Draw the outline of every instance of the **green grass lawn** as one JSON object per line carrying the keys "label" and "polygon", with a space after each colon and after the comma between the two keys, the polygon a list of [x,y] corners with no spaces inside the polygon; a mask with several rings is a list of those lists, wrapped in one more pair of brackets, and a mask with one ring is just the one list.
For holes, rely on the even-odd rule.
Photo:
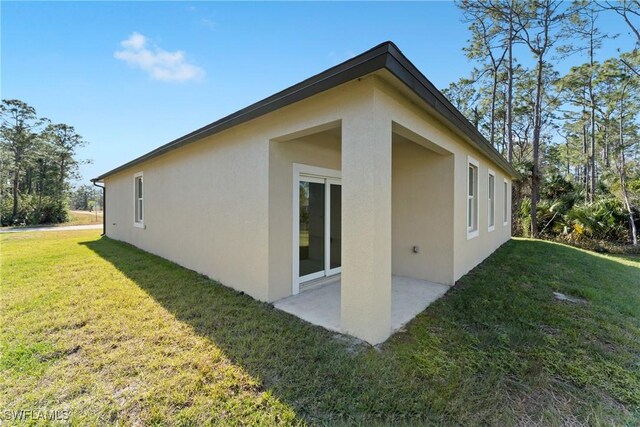
{"label": "green grass lawn", "polygon": [[[40,409],[69,410],[73,425],[185,425],[362,424],[591,425],[640,424],[640,258],[605,256],[543,241],[513,240],[464,278],[453,289],[382,346],[375,349],[315,327],[181,267],[121,243],[99,237],[99,230],[77,232],[21,233],[1,236],[2,266],[1,305],[0,410]],[[583,298],[587,304],[574,304],[553,300],[553,290]]]}

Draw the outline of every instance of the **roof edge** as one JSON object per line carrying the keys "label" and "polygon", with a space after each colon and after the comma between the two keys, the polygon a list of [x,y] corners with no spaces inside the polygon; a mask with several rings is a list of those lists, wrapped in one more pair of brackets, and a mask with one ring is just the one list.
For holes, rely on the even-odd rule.
{"label": "roof edge", "polygon": [[385,67],[395,76],[406,85],[437,112],[457,128],[487,156],[515,178],[520,175],[515,169],[504,157],[458,109],[452,104],[440,90],[436,88],[412,62],[399,50],[395,44],[390,43],[389,59]]}
{"label": "roof edge", "polygon": [[339,85],[371,73],[383,68],[387,69],[466,136],[485,154],[514,177],[518,176],[517,172],[504,158],[482,135],[408,59],[392,41],[386,41],[358,55],[233,113],[174,140],[92,179],[92,182],[102,181],[107,177],[140,163],[154,158],[195,141],[241,124]]}

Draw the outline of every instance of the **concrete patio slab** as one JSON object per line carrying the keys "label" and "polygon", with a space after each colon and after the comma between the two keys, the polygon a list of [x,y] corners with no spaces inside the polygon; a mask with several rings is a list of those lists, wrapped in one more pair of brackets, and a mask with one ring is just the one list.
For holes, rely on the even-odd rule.
{"label": "concrete patio slab", "polygon": [[[274,306],[281,310],[294,315],[310,323],[321,326],[332,331],[341,332],[340,309],[340,279],[336,281],[318,286],[295,295],[275,302]],[[392,276],[391,320],[392,334],[398,330],[426,308],[430,304],[445,294],[450,287],[446,285],[438,284],[417,279],[399,276]]]}

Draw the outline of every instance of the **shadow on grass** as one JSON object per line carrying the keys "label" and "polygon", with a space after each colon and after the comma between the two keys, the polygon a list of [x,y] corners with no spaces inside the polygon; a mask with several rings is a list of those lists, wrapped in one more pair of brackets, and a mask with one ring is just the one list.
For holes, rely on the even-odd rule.
{"label": "shadow on grass", "polygon": [[[259,302],[244,294],[223,286],[197,273],[124,243],[105,238],[81,243],[109,262],[173,314],[177,319],[190,325],[198,334],[211,340],[235,363],[256,379],[279,400],[290,405],[301,418],[311,422],[359,421],[372,420],[376,421],[431,420],[430,414],[420,411],[398,407],[395,397],[400,393],[408,393],[403,384],[407,383],[400,372],[391,368],[384,355],[367,345],[309,324],[276,309],[270,304]],[[401,399],[406,401],[410,394]]]}
{"label": "shadow on grass", "polygon": [[[531,348],[549,346],[544,337],[551,319],[554,332],[582,327],[579,317],[588,315],[602,303],[603,312],[638,317],[637,308],[640,296],[636,289],[630,298],[629,286],[616,288],[615,283],[640,277],[638,267],[562,245],[539,241],[511,241],[462,279],[454,289],[411,322],[406,333],[396,335],[379,351],[307,323],[164,259],[144,252],[124,243],[103,239],[81,243],[112,264],[168,310],[179,320],[188,324],[200,335],[208,338],[283,403],[289,404],[302,419],[322,423],[346,422],[403,423],[496,423],[531,416],[526,408],[510,408],[515,389],[527,400],[527,384],[545,383],[546,362],[531,355]],[[561,306],[551,298],[554,290],[575,294],[596,303],[584,308]],[[545,412],[545,392],[551,399],[558,390],[544,390],[535,393],[537,411]],[[563,360],[568,351],[558,337],[557,355]],[[597,329],[589,333],[606,336],[607,331]],[[563,373],[551,372],[550,378],[560,377]]]}

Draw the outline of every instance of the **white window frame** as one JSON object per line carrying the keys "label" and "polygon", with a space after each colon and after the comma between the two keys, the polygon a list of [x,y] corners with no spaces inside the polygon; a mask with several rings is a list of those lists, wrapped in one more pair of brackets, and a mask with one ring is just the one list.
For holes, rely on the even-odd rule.
{"label": "white window frame", "polygon": [[[487,184],[487,203],[488,201],[487,212],[488,216],[487,218],[488,232],[491,232],[495,230],[495,205],[496,193],[495,188],[496,178],[495,173],[492,169],[488,169]],[[491,181],[491,177],[493,177],[493,197],[491,197],[491,187],[490,185]],[[492,213],[492,207],[493,209],[493,216]]]}
{"label": "white window frame", "polygon": [[[466,172],[466,188],[465,221],[467,232],[467,240],[469,240],[479,236],[479,174],[480,168],[478,160],[470,156],[468,156]],[[475,167],[475,177],[474,183],[475,189],[473,196],[469,196],[469,172],[470,166]],[[469,203],[474,203],[474,208],[472,215],[475,213],[475,228],[468,225]]]}
{"label": "white window frame", "polygon": [[[295,295],[300,292],[300,285],[305,282],[318,278],[327,277],[341,273],[341,267],[330,269],[325,266],[325,270],[302,277],[299,277],[299,257],[298,253],[299,243],[299,185],[301,178],[311,182],[320,182],[325,183],[325,189],[327,201],[325,204],[325,230],[330,219],[330,198],[328,197],[330,189],[330,184],[341,184],[341,171],[302,164],[297,163],[293,163],[293,191],[292,195],[293,203],[293,218],[292,253],[293,257],[292,262],[292,294]],[[325,260],[329,258],[330,254],[330,236],[325,233]]]}
{"label": "white window frame", "polygon": [[[144,185],[143,172],[139,172],[134,174],[133,185],[133,223],[134,227],[145,228],[144,223],[144,217],[145,213],[144,204],[144,198],[145,192]],[[137,190],[137,184],[139,178],[142,184],[142,193],[141,197],[138,197]],[[137,209],[139,201],[142,206],[141,216],[140,220],[137,216]]]}
{"label": "white window frame", "polygon": [[510,181],[505,178],[503,185],[503,196],[505,200],[503,202],[503,225],[508,227],[510,220],[511,215],[510,212],[511,210],[510,205],[511,201],[510,188]]}

